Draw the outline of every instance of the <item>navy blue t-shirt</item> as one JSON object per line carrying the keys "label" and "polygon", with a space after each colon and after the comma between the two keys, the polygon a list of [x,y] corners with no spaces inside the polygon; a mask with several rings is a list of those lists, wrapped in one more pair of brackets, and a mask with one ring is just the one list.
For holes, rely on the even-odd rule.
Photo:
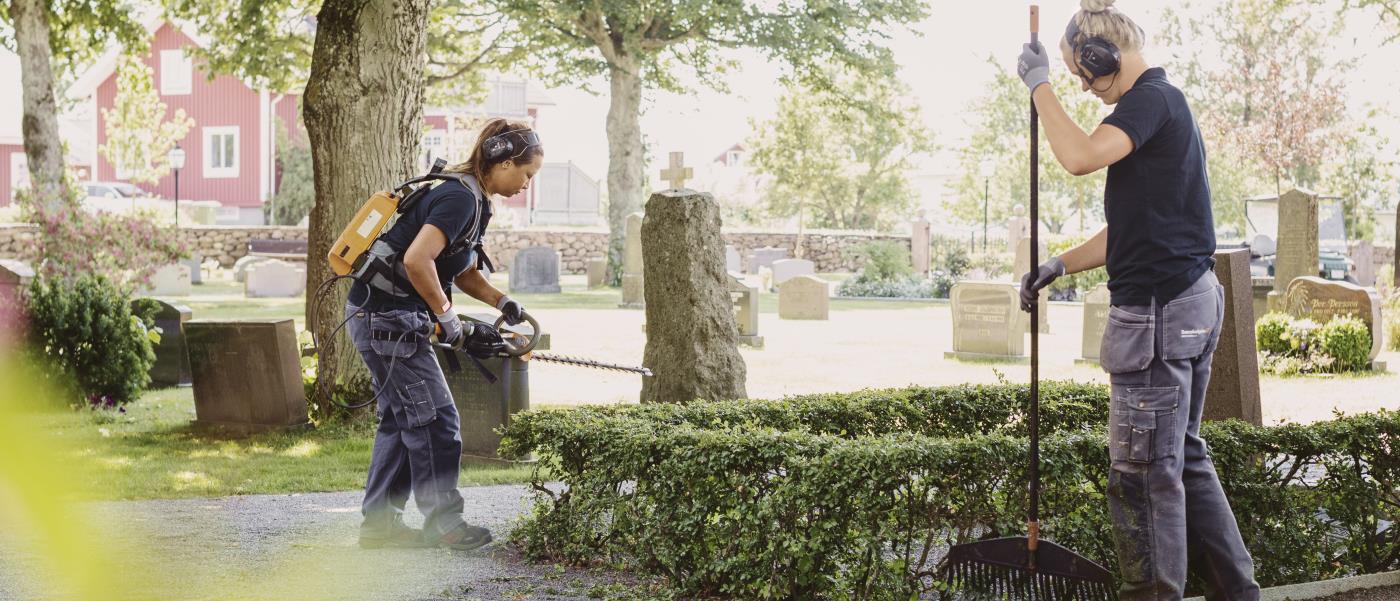
{"label": "navy blue t-shirt", "polygon": [[[394,226],[380,238],[402,257],[425,224],[432,224],[444,233],[449,243],[462,237],[476,219],[480,196],[476,191],[456,181],[450,180],[436,185],[400,216]],[[378,291],[365,302],[369,287],[357,280],[352,287],[349,300],[353,304],[369,311],[400,309],[416,310],[425,308],[427,303],[410,287],[408,299],[396,298]],[[472,254],[469,249],[451,255],[441,254],[434,259],[438,278],[445,294],[451,299],[451,281],[468,268]]]}
{"label": "navy blue t-shirt", "polygon": [[1172,300],[1214,265],[1215,238],[1205,152],[1199,130],[1183,93],[1169,82],[1162,68],[1151,68],[1143,73],[1103,122],[1121,129],[1132,140],[1134,151],[1108,168],[1104,200],[1108,231],[1106,261],[1111,304],[1119,305],[1149,305],[1154,298],[1160,305]]}

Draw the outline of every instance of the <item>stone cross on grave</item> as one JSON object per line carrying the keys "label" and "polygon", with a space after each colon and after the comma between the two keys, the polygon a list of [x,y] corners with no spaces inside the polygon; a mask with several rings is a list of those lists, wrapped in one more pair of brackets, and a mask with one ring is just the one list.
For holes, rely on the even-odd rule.
{"label": "stone cross on grave", "polygon": [[669,168],[661,170],[661,178],[669,183],[672,189],[680,189],[685,187],[685,181],[693,177],[693,168],[683,166],[683,153],[679,152],[671,152],[669,160]]}

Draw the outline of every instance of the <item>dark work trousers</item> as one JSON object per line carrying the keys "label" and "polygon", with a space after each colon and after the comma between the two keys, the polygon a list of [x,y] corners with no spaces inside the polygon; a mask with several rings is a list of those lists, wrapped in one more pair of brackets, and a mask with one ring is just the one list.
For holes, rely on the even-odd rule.
{"label": "dark work trousers", "polygon": [[424,518],[424,539],[431,542],[462,524],[463,499],[457,488],[462,450],[459,416],[443,374],[428,339],[433,323],[429,313],[400,310],[364,312],[347,305],[348,328],[355,345],[371,372],[377,395],[379,424],[374,442],[362,508],[364,519],[361,529],[361,538],[387,538],[394,523],[399,521],[411,491]]}
{"label": "dark work trousers", "polygon": [[1207,271],[1198,281],[1167,304],[1111,306],[1101,348],[1101,364],[1110,375],[1111,397],[1109,436],[1111,466],[1107,493],[1122,584],[1120,600],[1182,600],[1187,576],[1188,557],[1206,583],[1210,600],[1253,601],[1261,596],[1253,577],[1253,564],[1199,431],[1213,354],[1221,332],[1225,292],[1212,271]]}

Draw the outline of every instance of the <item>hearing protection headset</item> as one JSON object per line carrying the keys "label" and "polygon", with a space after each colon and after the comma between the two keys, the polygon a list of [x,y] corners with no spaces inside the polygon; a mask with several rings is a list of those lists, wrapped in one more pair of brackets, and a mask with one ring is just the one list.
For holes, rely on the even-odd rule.
{"label": "hearing protection headset", "polygon": [[1086,37],[1079,29],[1076,16],[1071,18],[1066,29],[1065,38],[1072,50],[1078,75],[1089,84],[1095,79],[1117,73],[1120,68],[1120,52],[1116,45],[1103,37],[1095,35]]}
{"label": "hearing protection headset", "polygon": [[526,129],[517,129],[500,133],[485,140],[482,145],[483,157],[488,161],[494,161],[504,158],[513,158],[521,154],[530,147],[540,144],[539,137],[534,131]]}

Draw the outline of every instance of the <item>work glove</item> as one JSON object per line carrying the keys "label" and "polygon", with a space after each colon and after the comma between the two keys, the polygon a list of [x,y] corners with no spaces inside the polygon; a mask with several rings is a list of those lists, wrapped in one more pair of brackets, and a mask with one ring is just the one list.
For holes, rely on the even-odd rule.
{"label": "work glove", "polygon": [[1039,292],[1059,277],[1065,274],[1065,266],[1058,257],[1053,257],[1035,269],[1025,274],[1021,281],[1020,296],[1021,307],[1023,311],[1030,312],[1035,310]]}
{"label": "work glove", "polygon": [[517,325],[524,321],[524,311],[522,306],[516,301],[507,296],[502,296],[496,305],[496,307],[501,313],[504,318],[507,325]]}
{"label": "work glove", "polygon": [[1023,44],[1023,50],[1019,58],[1017,68],[1018,74],[1032,94],[1037,86],[1048,83],[1049,61],[1043,45],[1037,41],[1033,44]]}
{"label": "work glove", "polygon": [[449,345],[456,349],[461,349],[464,338],[464,327],[458,315],[449,306],[448,310],[441,314],[435,315],[438,326],[437,335],[439,342]]}
{"label": "work glove", "polygon": [[475,322],[468,325],[463,350],[476,357],[482,358],[500,356],[505,354],[507,346],[498,330],[490,325]]}

